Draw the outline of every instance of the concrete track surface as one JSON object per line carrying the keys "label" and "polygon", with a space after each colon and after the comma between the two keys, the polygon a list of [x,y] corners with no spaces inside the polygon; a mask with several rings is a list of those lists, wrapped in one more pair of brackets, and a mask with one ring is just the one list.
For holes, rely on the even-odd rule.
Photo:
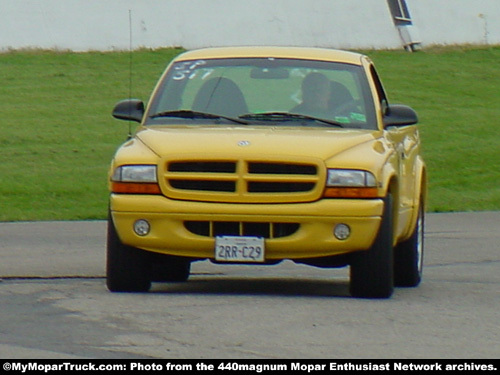
{"label": "concrete track surface", "polygon": [[142,294],[116,294],[106,291],[104,275],[106,223],[102,221],[82,222],[48,222],[0,223],[0,359],[21,358],[39,359],[48,358],[263,358],[322,358],[326,359],[365,358],[498,358],[500,349],[500,212],[428,214],[426,220],[426,241],[424,279],[418,288],[398,288],[389,300],[352,299],[348,293],[348,269],[321,269],[284,262],[277,266],[217,266],[205,261],[193,264],[191,279],[186,283],[154,284],[151,292]]}

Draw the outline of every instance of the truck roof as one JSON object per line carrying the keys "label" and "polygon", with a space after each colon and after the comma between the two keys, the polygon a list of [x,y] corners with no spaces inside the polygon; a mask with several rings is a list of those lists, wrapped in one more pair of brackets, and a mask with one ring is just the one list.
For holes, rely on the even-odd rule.
{"label": "truck roof", "polygon": [[327,61],[346,63],[357,65],[361,65],[362,55],[358,53],[340,50],[323,48],[297,47],[247,46],[249,47],[216,47],[199,49],[188,51],[176,57],[176,61],[203,59],[236,58],[284,58],[314,60]]}

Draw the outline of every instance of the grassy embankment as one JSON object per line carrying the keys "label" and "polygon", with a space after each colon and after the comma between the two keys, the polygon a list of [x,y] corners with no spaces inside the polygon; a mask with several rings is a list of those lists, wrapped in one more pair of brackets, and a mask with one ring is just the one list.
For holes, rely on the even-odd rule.
{"label": "grassy embankment", "polygon": [[[129,96],[129,53],[82,53],[25,51],[0,54],[0,113],[1,123],[0,146],[0,221],[105,219],[107,211],[107,167],[116,147],[126,139],[128,124],[112,119],[110,112],[115,102]],[[375,62],[392,102],[405,103],[415,108],[419,114],[424,156],[429,167],[430,182],[429,211],[500,210],[500,93],[498,89],[500,48],[483,49],[463,48],[435,49],[412,53],[401,51],[367,51]],[[133,52],[133,95],[146,101],[153,86],[169,60],[181,50],[166,49],[154,51],[145,50]]]}

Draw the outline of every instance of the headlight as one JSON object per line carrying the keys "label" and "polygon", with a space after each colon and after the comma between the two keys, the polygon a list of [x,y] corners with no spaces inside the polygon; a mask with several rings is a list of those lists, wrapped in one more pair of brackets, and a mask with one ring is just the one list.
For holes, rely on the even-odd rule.
{"label": "headlight", "polygon": [[367,171],[357,170],[329,169],[328,172],[324,197],[335,198],[377,198],[378,196],[377,182],[375,176],[371,173]]}
{"label": "headlight", "polygon": [[329,169],[328,172],[326,185],[329,187],[376,187],[376,180],[373,174],[367,171],[355,170]]}
{"label": "headlight", "polygon": [[157,175],[157,165],[127,165],[116,168],[111,178],[111,189],[113,193],[136,194],[161,194],[160,188],[158,184]]}
{"label": "headlight", "polygon": [[155,165],[129,165],[127,166],[123,166],[116,168],[112,177],[112,181],[121,182],[157,182],[156,167]]}

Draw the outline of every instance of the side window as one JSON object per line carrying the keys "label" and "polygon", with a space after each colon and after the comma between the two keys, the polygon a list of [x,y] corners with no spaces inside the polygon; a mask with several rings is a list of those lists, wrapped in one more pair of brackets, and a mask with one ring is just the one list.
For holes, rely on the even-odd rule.
{"label": "side window", "polygon": [[385,113],[385,112],[388,106],[388,102],[383,86],[377,73],[374,66],[372,64],[370,67],[370,71],[374,82],[376,87],[377,92],[378,100],[382,109],[382,113],[386,114]]}

